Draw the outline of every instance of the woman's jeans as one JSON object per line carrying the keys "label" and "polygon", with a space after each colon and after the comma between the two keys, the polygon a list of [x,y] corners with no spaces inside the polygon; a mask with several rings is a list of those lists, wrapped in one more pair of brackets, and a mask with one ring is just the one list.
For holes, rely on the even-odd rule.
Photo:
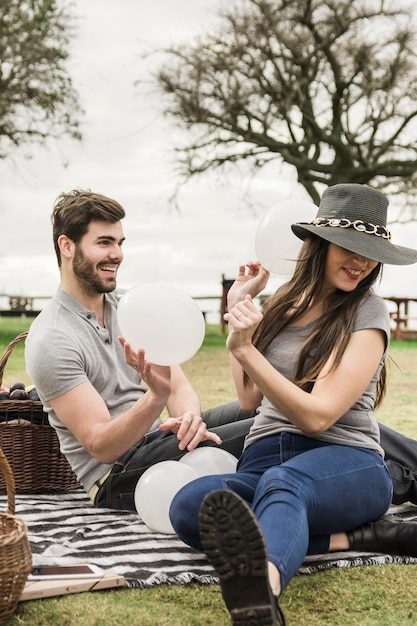
{"label": "woman's jeans", "polygon": [[184,542],[201,551],[198,516],[201,504],[206,494],[215,489],[230,489],[242,497],[251,507],[258,520],[266,541],[269,560],[280,570],[282,591],[296,573],[307,555],[328,552],[331,534],[350,530],[379,517],[385,513],[391,502],[392,482],[383,460],[379,454],[369,449],[330,444],[300,435],[284,433],[277,435],[269,436],[253,443],[244,451],[235,474],[207,476],[199,478],[184,486],[173,499],[170,510],[171,523],[178,535]]}

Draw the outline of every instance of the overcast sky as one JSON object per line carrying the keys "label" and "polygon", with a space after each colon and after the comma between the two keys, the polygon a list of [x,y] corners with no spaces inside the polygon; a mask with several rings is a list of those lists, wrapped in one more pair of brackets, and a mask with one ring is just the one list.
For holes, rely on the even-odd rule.
{"label": "overcast sky", "polygon": [[[128,216],[124,222],[126,259],[119,273],[119,286],[129,287],[145,283],[171,284],[181,288],[192,296],[219,295],[221,276],[234,277],[239,263],[254,259],[256,229],[265,212],[280,201],[291,198],[310,200],[296,182],[294,173],[272,167],[250,185],[251,205],[244,200],[249,181],[242,172],[201,179],[186,186],[180,193],[181,213],[170,208],[168,200],[175,186],[175,165],[173,149],[177,132],[162,115],[158,94],[148,88],[135,86],[135,81],[146,76],[155,61],[142,59],[144,51],[182,41],[188,41],[208,28],[215,20],[216,0],[154,0],[148,3],[125,0],[77,0],[75,4],[78,15],[78,35],[73,42],[69,69],[85,110],[83,141],[80,145],[67,140],[34,150],[32,160],[24,159],[24,151],[8,160],[0,160],[0,216],[1,220],[0,293],[31,295],[52,295],[60,282],[51,239],[50,214],[53,202],[60,192],[78,188],[87,188],[114,197],[125,207]],[[406,295],[417,297],[417,265],[406,268],[385,268],[381,292],[385,295]],[[391,227],[395,243],[417,247],[417,227]],[[283,279],[274,275],[270,284],[271,291]]]}

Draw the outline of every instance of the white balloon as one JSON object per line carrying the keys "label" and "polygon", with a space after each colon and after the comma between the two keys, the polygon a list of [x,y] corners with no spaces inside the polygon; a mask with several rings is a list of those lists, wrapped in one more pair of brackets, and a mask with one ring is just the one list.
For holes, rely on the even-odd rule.
{"label": "white balloon", "polygon": [[230,453],[220,448],[204,446],[195,449],[185,454],[179,461],[193,468],[197,472],[198,476],[233,473],[236,472],[236,468],[238,459]]}
{"label": "white balloon", "polygon": [[179,289],[170,286],[152,285],[136,286],[125,292],[120,299],[118,307],[118,320],[122,336],[131,344],[133,350],[144,349],[146,360],[159,365],[176,365],[184,362],[194,356],[201,346],[205,335],[205,321],[201,310],[192,298]]}
{"label": "white balloon", "polygon": [[182,464],[177,461],[164,461],[156,464],[147,469],[139,479],[135,489],[134,499],[137,512],[147,527],[151,530],[162,533],[169,534],[175,534],[169,516],[169,510],[172,500],[177,492],[185,485],[198,477],[197,473],[192,467]]}
{"label": "white balloon", "polygon": [[256,255],[262,266],[274,273],[282,275],[288,275],[292,274],[302,242],[291,230],[291,224],[298,222],[310,222],[315,218],[318,207],[311,202],[292,199],[278,203],[267,212],[259,223],[255,237],[255,247]]}

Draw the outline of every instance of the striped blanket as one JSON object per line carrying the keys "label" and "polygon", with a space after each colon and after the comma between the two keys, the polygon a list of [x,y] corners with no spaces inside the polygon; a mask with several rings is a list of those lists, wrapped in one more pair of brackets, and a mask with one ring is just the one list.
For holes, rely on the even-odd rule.
{"label": "striped blanket", "polygon": [[[47,564],[61,565],[90,562],[105,568],[111,568],[125,577],[127,586],[144,588],[159,584],[184,584],[192,582],[210,584],[219,581],[205,556],[189,548],[174,535],[165,535],[150,531],[135,513],[95,508],[82,490],[70,493],[49,495],[16,495],[16,514],[26,522],[33,557],[34,565]],[[384,555],[344,552],[308,557],[300,570],[300,574],[308,574],[333,567],[347,567],[388,563],[417,563],[417,558]],[[406,519],[417,519],[417,507],[398,507],[392,512]],[[7,510],[6,497],[0,496],[0,509]]]}

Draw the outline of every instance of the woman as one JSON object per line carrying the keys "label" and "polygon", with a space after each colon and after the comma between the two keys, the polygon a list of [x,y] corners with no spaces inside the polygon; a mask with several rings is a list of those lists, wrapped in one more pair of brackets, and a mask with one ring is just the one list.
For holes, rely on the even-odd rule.
{"label": "woman", "polygon": [[[385,386],[384,363],[387,356],[390,332],[389,315],[384,301],[372,292],[372,286],[381,274],[383,263],[406,264],[417,262],[417,251],[393,245],[386,227],[387,198],[379,191],[357,184],[339,184],[325,190],[316,219],[311,224],[294,224],[291,230],[304,241],[292,279],[273,296],[263,317],[252,300],[266,285],[269,273],[256,262],[240,267],[238,276],[229,293],[227,320],[229,325],[228,346],[235,385],[242,410],[259,408],[234,475],[205,476],[183,487],[171,504],[171,522],[181,540],[204,552],[219,574],[224,600],[235,624],[273,624],[286,622],[273,596],[278,598],[300,567],[306,555],[338,550],[366,548],[381,541],[400,551],[410,537],[392,535],[392,528],[371,523],[385,513],[391,501],[392,482],[384,462],[374,410],[383,396]],[[416,541],[417,529],[412,525],[412,539]]]}

